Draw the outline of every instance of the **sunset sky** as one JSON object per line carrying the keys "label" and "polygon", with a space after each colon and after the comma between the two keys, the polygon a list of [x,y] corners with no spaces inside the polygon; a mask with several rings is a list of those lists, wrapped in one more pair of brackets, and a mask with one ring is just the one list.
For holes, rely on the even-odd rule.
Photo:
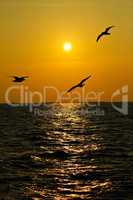
{"label": "sunset sky", "polygon": [[[16,75],[27,75],[31,78],[25,81],[24,85],[28,86],[31,91],[39,91],[41,92],[44,86],[53,86],[57,88],[61,91],[68,89],[73,85],[81,80],[90,74],[93,76],[86,84],[85,88],[86,92],[93,91],[98,92],[105,91],[102,100],[109,100],[113,92],[125,85],[129,84],[129,101],[133,100],[133,21],[133,0],[59,0],[1,0],[0,3],[0,98],[0,102],[4,102],[4,94],[8,87],[15,85],[9,76]],[[111,36],[104,37],[99,43],[96,43],[96,39],[97,35],[110,25],[116,25],[111,31]],[[71,51],[65,53],[63,46],[65,42],[70,42],[72,47]],[[54,95],[50,92],[48,98],[49,101],[54,101]],[[13,94],[14,101],[17,101],[17,95]],[[76,89],[79,91],[82,89]]]}

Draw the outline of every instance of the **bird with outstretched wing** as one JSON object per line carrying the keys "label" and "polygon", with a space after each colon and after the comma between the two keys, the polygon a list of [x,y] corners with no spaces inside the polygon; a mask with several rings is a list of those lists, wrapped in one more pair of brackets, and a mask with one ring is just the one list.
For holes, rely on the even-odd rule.
{"label": "bird with outstretched wing", "polygon": [[13,82],[18,82],[19,83],[25,81],[26,78],[30,78],[28,76],[24,76],[20,77],[16,76],[10,76],[13,78]]}
{"label": "bird with outstretched wing", "polygon": [[72,87],[67,91],[68,93],[75,89],[75,88],[80,87],[82,87],[86,84],[82,84],[91,77],[91,75],[89,76],[81,81],[79,81],[81,82],[76,85]]}
{"label": "bird with outstretched wing", "polygon": [[110,26],[106,28],[105,31],[99,34],[96,40],[98,42],[101,37],[105,35],[110,35],[112,33],[109,33],[109,30],[113,28],[115,26]]}

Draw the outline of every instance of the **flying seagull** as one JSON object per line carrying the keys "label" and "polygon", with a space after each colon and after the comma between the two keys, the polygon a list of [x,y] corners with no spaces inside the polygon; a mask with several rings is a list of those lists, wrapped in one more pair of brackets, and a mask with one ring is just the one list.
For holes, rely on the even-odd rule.
{"label": "flying seagull", "polygon": [[26,78],[28,78],[28,76],[24,76],[20,77],[16,76],[10,76],[13,78],[13,82],[21,83],[21,82],[25,81]]}
{"label": "flying seagull", "polygon": [[89,76],[88,77],[84,79],[79,83],[68,90],[67,93],[71,92],[73,90],[78,87],[82,87],[86,84],[83,83],[91,77],[91,75]]}
{"label": "flying seagull", "polygon": [[109,26],[109,27],[105,29],[105,31],[98,35],[97,40],[96,38],[97,43],[101,37],[105,35],[110,35],[112,33],[109,33],[109,30],[113,28],[115,26]]}

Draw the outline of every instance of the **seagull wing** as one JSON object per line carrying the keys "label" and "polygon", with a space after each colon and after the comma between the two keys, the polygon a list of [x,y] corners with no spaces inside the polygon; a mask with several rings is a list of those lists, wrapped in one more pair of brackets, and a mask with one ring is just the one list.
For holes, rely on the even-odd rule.
{"label": "seagull wing", "polygon": [[106,32],[107,32],[115,26],[110,26],[106,28],[105,31]]}
{"label": "seagull wing", "polygon": [[98,42],[100,38],[105,34],[102,33],[100,34],[99,34],[96,40]]}
{"label": "seagull wing", "polygon": [[23,79],[28,78],[30,78],[28,76],[24,76],[20,78],[25,78]]}
{"label": "seagull wing", "polygon": [[15,80],[18,80],[20,78],[17,76],[9,76]]}
{"label": "seagull wing", "polygon": [[74,86],[67,91],[68,93],[75,89],[75,88],[79,86],[77,85]]}
{"label": "seagull wing", "polygon": [[91,75],[81,81],[79,84],[82,84],[91,77]]}

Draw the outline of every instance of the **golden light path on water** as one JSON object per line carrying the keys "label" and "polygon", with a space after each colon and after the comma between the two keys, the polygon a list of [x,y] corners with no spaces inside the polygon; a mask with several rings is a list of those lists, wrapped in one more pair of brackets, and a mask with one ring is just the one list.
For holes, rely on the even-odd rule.
{"label": "golden light path on water", "polygon": [[[111,190],[111,181],[106,178],[97,178],[97,174],[101,173],[102,169],[99,166],[95,160],[95,156],[102,148],[102,137],[97,134],[97,130],[93,123],[90,119],[79,115],[74,111],[78,109],[78,105],[75,106],[70,104],[63,104],[55,110],[53,115],[50,120],[49,127],[46,132],[44,138],[46,146],[40,146],[41,152],[38,156],[32,156],[33,160],[38,163],[45,163],[46,166],[36,171],[36,175],[33,179],[37,180],[39,176],[39,179],[45,181],[40,188],[37,184],[31,186],[27,188],[27,193],[31,195],[33,200],[39,200],[44,197],[44,199],[64,200],[79,199],[92,199],[93,195],[95,197],[102,192]],[[46,153],[48,156],[41,156]],[[43,122],[41,125],[43,130]]]}

